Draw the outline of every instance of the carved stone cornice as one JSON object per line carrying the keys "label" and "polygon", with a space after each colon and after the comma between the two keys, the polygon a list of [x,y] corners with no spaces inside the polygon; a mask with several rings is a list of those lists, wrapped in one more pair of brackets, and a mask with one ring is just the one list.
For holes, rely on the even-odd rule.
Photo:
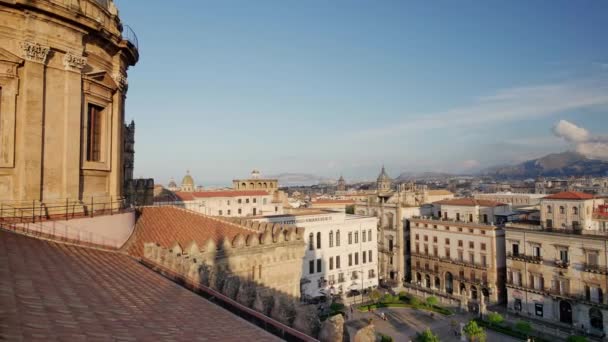
{"label": "carved stone cornice", "polygon": [[78,71],[76,72],[81,72],[84,67],[86,66],[87,62],[87,61],[86,57],[78,56],[70,53],[66,53],[63,60],[64,61],[64,65],[67,70]]}
{"label": "carved stone cornice", "polygon": [[26,60],[35,62],[45,64],[48,55],[50,51],[50,47],[41,45],[40,44],[27,41],[20,42],[20,47],[22,48],[22,52],[23,56]]}

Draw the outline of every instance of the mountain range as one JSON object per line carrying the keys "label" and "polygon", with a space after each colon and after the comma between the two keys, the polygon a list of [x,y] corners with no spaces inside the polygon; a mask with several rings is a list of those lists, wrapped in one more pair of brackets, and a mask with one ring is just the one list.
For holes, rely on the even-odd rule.
{"label": "mountain range", "polygon": [[506,179],[521,179],[541,177],[558,177],[581,176],[608,176],[608,161],[590,159],[577,152],[567,151],[568,152],[550,154],[540,158],[526,161],[515,165],[497,166],[488,168],[480,171],[480,175]]}

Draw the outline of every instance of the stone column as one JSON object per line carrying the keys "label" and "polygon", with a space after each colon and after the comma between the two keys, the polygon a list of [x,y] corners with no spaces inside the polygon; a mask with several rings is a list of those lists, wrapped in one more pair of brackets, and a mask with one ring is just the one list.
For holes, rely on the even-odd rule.
{"label": "stone column", "polygon": [[18,106],[17,113],[17,136],[22,137],[21,141],[16,141],[16,155],[15,155],[19,184],[15,184],[18,192],[18,199],[26,201],[41,200],[42,186],[41,182],[42,176],[43,137],[45,90],[45,67],[50,48],[33,42],[23,41],[20,45],[25,62],[23,68],[23,76]]}

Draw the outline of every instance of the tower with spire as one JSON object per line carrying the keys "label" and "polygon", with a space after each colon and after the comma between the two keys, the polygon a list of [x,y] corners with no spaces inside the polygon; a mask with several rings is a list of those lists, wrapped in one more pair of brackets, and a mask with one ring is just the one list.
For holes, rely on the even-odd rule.
{"label": "tower with spire", "polygon": [[377,179],[377,190],[379,193],[388,192],[391,190],[392,186],[392,180],[388,175],[385,170],[384,164]]}
{"label": "tower with spire", "polygon": [[342,175],[341,175],[337,183],[337,191],[342,191],[342,192],[346,191],[346,184],[345,180]]}

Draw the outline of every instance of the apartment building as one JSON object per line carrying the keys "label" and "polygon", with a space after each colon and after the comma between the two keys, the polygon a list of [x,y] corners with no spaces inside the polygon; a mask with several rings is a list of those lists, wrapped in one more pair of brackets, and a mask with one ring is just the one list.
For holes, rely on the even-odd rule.
{"label": "apartment building", "polygon": [[378,271],[377,218],[346,214],[342,211],[336,211],[324,209],[303,209],[296,210],[289,214],[268,216],[254,219],[254,221],[294,225],[305,229],[304,234],[306,242],[306,249],[302,264],[301,294],[303,298],[308,299],[321,296],[345,294],[353,290],[359,291],[372,289],[378,287]]}
{"label": "apartment building", "polygon": [[585,333],[600,336],[604,335],[608,321],[608,301],[605,294],[608,289],[608,234],[601,227],[601,223],[608,221],[608,216],[603,214],[602,210],[606,209],[603,199],[598,199],[589,194],[574,192],[562,192],[545,197],[541,201],[541,225],[531,225],[511,223],[506,225],[507,277],[508,311],[576,329]]}
{"label": "apartment building", "polygon": [[441,201],[433,204],[433,214],[429,216],[410,218],[410,226],[412,278],[411,285],[452,299],[459,300],[462,306],[474,312],[479,312],[482,301],[486,304],[502,303],[506,298],[504,287],[506,262],[505,261],[505,234],[501,227],[493,223],[497,215],[503,212],[508,205],[496,202],[466,198]]}

